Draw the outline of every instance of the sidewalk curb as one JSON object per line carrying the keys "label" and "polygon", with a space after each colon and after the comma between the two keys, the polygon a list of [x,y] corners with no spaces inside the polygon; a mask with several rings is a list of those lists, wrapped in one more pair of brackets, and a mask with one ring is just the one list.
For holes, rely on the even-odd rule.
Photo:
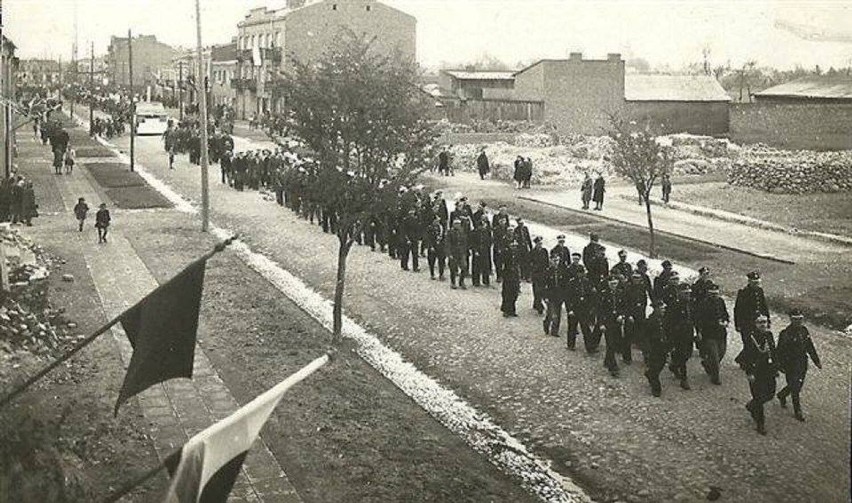
{"label": "sidewalk curb", "polygon": [[[740,224],[760,229],[774,231],[798,237],[807,238],[852,248],[852,238],[842,236],[834,234],[814,231],[803,231],[770,222],[736,214],[721,210],[675,202],[664,203],[660,201],[652,199],[650,204],[679,211],[683,211],[696,215],[711,218],[722,221]],[[636,198],[622,193],[619,198],[636,202]]]}
{"label": "sidewalk curb", "polygon": [[[656,233],[667,235],[723,249],[785,264],[795,265],[794,261],[778,257],[771,255],[754,252],[697,238],[693,236],[688,236],[659,229],[655,229]],[[602,219],[637,228],[645,228],[644,226],[626,222],[599,212],[595,213],[591,213],[578,209],[550,202],[540,200],[529,196],[522,195],[516,197],[523,200],[582,214]]]}

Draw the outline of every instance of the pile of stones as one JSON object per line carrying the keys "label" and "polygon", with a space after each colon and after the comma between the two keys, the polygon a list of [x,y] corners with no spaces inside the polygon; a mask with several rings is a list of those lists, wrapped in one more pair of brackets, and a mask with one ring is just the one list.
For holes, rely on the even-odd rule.
{"label": "pile of stones", "polygon": [[759,144],[743,149],[728,171],[728,183],[735,185],[754,188],[774,193],[785,194],[834,193],[852,191],[852,151],[831,152],[799,151],[791,151],[779,150]]}

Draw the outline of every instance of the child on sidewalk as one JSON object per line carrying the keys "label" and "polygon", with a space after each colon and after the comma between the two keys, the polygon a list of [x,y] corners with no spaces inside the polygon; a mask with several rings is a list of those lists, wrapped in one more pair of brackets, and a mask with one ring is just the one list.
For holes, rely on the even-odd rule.
{"label": "child on sidewalk", "polygon": [[108,230],[111,220],[109,211],[106,207],[106,203],[101,203],[99,207],[100,208],[96,214],[96,223],[95,225],[98,230],[99,243],[106,243]]}
{"label": "child on sidewalk", "polygon": [[89,209],[88,205],[86,204],[85,199],[81,197],[78,199],[78,203],[75,205],[74,210],[75,215],[79,223],[79,231],[82,232],[83,230],[84,222],[87,216]]}
{"label": "child on sidewalk", "polygon": [[75,163],[76,155],[76,151],[69,146],[65,154],[64,160],[65,170],[65,174],[71,174]]}

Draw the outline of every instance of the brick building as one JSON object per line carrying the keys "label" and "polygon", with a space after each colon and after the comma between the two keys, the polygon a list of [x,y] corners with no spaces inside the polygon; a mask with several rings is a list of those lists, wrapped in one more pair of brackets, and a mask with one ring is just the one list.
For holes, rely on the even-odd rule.
{"label": "brick building", "polygon": [[60,84],[61,70],[59,61],[43,59],[24,59],[20,61],[18,72],[18,80],[21,86],[46,86],[56,85]]}
{"label": "brick building", "polygon": [[238,25],[237,50],[237,77],[230,81],[236,92],[235,103],[238,117],[245,118],[255,114],[280,109],[278,97],[273,95],[269,85],[279,72],[285,71],[291,66],[291,58],[304,62],[316,61],[340,35],[344,29],[350,29],[357,35],[374,37],[374,49],[384,52],[397,51],[415,61],[416,55],[416,20],[412,16],[373,0],[289,0],[285,9],[271,11],[264,7],[252,9]]}
{"label": "brick building", "polygon": [[[156,86],[160,69],[170,63],[177,55],[178,51],[166,44],[159,42],[154,35],[137,35],[132,42],[133,70],[134,86]],[[129,85],[129,62],[128,39],[120,37],[112,36],[106,59],[108,68],[108,72],[111,83],[123,86]]]}

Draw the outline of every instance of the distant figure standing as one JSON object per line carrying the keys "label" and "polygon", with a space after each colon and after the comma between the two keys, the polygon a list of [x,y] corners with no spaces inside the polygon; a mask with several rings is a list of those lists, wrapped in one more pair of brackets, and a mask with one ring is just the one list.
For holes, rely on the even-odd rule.
{"label": "distant figure standing", "polygon": [[101,203],[96,214],[96,221],[95,226],[98,230],[99,243],[107,243],[107,238],[108,228],[111,221],[111,217],[109,211],[106,207],[106,203]]}
{"label": "distant figure standing", "polygon": [[31,181],[27,180],[23,184],[21,191],[21,219],[26,226],[32,226],[32,218],[38,217],[36,200],[33,185]]}
{"label": "distant figure standing", "polygon": [[517,188],[521,188],[523,181],[524,177],[523,173],[524,169],[524,164],[525,162],[523,156],[518,156],[514,162],[513,178],[517,184]]}
{"label": "distant figure standing", "polygon": [[84,224],[89,208],[85,201],[85,199],[81,197],[78,201],[73,210],[76,218],[79,224],[78,229],[81,233],[83,230]]}
{"label": "distant figure standing", "polygon": [[588,210],[590,206],[590,202],[592,198],[593,188],[594,183],[589,174],[587,173],[583,181],[581,188],[581,199],[583,205],[581,209]]}
{"label": "distant figure standing", "polygon": [[484,146],[476,160],[478,172],[481,179],[484,180],[485,176],[490,172],[490,167],[488,158],[485,151]]}
{"label": "distant figure standing", "polygon": [[646,191],[646,184],[644,178],[636,183],[636,188],[638,195],[638,204],[643,205],[645,198]]}
{"label": "distant figure standing", "polygon": [[524,162],[523,185],[522,183],[523,188],[530,188],[530,183],[532,175],[533,165],[531,158],[527,157]]}
{"label": "distant figure standing", "polygon": [[600,172],[597,178],[594,182],[593,187],[593,200],[596,204],[594,210],[601,211],[603,206],[604,201],[605,187],[605,181],[602,174]]}
{"label": "distant figure standing", "polygon": [[449,176],[449,155],[445,147],[439,154],[438,159],[439,161],[438,166],[438,173],[444,176]]}
{"label": "distant figure standing", "polygon": [[671,175],[665,174],[662,177],[661,185],[662,191],[662,199],[665,203],[669,203],[670,199],[670,195],[672,190],[672,184],[670,176]]}
{"label": "distant figure standing", "polygon": [[168,123],[167,130],[163,134],[164,148],[168,155],[169,163],[169,169],[174,169],[174,162],[176,143],[176,133],[173,122],[170,120]]}
{"label": "distant figure standing", "polygon": [[75,149],[74,149],[69,146],[66,151],[64,160],[65,170],[65,174],[72,174],[76,158],[76,153]]}

